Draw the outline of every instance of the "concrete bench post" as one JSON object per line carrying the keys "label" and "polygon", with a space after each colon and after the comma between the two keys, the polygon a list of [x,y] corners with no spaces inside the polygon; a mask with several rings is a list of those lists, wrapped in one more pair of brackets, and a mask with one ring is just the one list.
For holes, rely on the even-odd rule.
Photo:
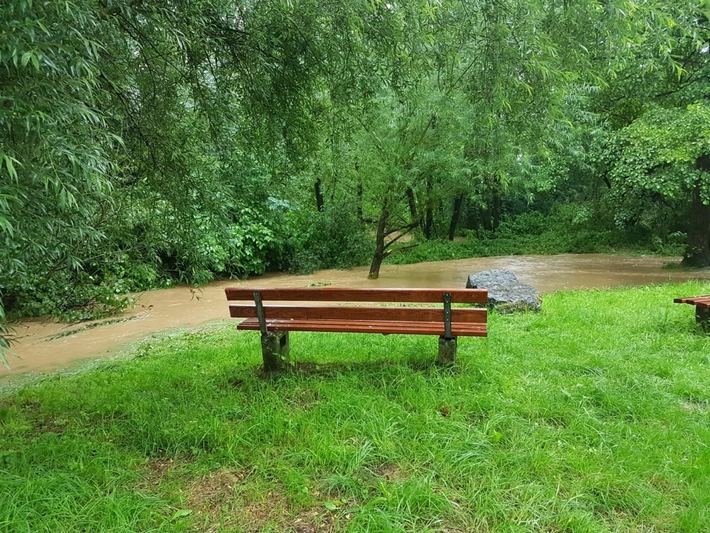
{"label": "concrete bench post", "polygon": [[449,338],[442,336],[439,339],[439,350],[437,362],[440,365],[452,365],[455,361],[457,349],[457,337],[453,337]]}
{"label": "concrete bench post", "polygon": [[270,332],[262,333],[261,340],[264,370],[265,372],[279,371],[287,367],[289,362],[289,340],[288,331]]}

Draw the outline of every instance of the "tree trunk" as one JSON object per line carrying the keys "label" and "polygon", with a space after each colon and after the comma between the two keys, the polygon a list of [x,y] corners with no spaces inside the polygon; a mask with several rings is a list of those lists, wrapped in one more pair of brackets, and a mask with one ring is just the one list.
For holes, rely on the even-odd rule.
{"label": "tree trunk", "polygon": [[418,214],[417,210],[415,194],[412,188],[408,187],[406,192],[411,220],[414,221],[418,219]]}
{"label": "tree trunk", "polygon": [[453,242],[456,230],[458,226],[462,209],[463,203],[465,196],[462,194],[455,198],[453,207],[453,211],[450,222],[448,234],[448,239]]}
{"label": "tree trunk", "polygon": [[371,279],[378,279],[381,265],[384,259],[385,249],[385,238],[386,224],[389,217],[388,209],[383,208],[379,221],[376,236],[376,248],[369,271],[368,278]]}
{"label": "tree trunk", "polygon": [[425,213],[425,217],[424,221],[423,230],[424,237],[428,240],[432,239],[433,233],[433,208],[430,206],[428,206]]}
{"label": "tree trunk", "polygon": [[424,211],[424,216],[421,227],[425,239],[430,240],[434,233],[434,207],[432,204],[431,193],[434,188],[434,184],[431,179],[427,179],[426,186],[427,195],[426,200],[426,205]]}
{"label": "tree trunk", "polygon": [[323,211],[324,207],[324,199],[322,191],[322,183],[319,177],[315,182],[314,187],[316,206],[319,212]]}
{"label": "tree trunk", "polygon": [[501,195],[495,184],[492,184],[490,192],[490,200],[488,206],[488,210],[489,230],[496,230],[500,224],[501,212]]}
{"label": "tree trunk", "polygon": [[362,182],[358,182],[357,189],[357,217],[358,221],[363,222],[364,218],[363,213],[363,187]]}
{"label": "tree trunk", "polygon": [[703,267],[710,266],[710,205],[703,204],[700,193],[700,187],[698,184],[693,191],[690,211],[687,247],[682,262],[682,266],[693,267]]}
{"label": "tree trunk", "polygon": [[14,308],[17,302],[18,298],[16,294],[13,294],[9,296],[4,296],[0,295],[0,307],[3,308],[6,314],[10,313]]}

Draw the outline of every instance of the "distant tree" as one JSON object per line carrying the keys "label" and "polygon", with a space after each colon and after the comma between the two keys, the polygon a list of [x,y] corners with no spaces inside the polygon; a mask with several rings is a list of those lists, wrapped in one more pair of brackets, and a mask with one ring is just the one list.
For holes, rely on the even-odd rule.
{"label": "distant tree", "polygon": [[91,2],[32,2],[25,0],[10,0],[0,5],[0,238],[3,244],[0,256],[0,321],[14,306],[19,292],[48,290],[47,281],[59,271],[71,273],[81,269],[86,250],[101,239],[100,225],[110,211],[112,187],[109,176],[113,164],[106,153],[121,143],[118,138],[106,130],[105,116],[96,106],[102,96],[99,65],[102,45],[96,38],[100,23],[93,15]]}
{"label": "distant tree", "polygon": [[710,264],[710,107],[701,102],[683,107],[650,109],[628,126],[618,131],[610,142],[608,154],[610,171],[609,175],[614,187],[619,190],[637,194],[644,191],[672,200],[687,200],[688,242],[682,263],[689,266],[706,266]]}
{"label": "distant tree", "polygon": [[[79,0],[72,2],[39,2],[11,0],[0,5],[0,237],[4,243],[0,261],[0,325],[5,314],[22,303],[24,313],[62,311],[89,303],[100,305],[116,303],[115,294],[131,287],[130,282],[109,288],[112,278],[139,277],[154,284],[158,268],[189,282],[205,282],[214,272],[243,273],[264,270],[264,248],[274,235],[259,221],[269,192],[263,181],[267,161],[285,161],[270,168],[284,168],[308,154],[308,97],[315,91],[308,65],[299,71],[305,57],[300,26],[284,16],[288,5],[263,1],[241,7],[228,0],[203,0],[199,2],[128,2],[120,0]],[[264,151],[253,148],[275,130],[277,139]],[[87,289],[102,284],[101,294]],[[270,99],[274,109],[266,110],[266,99]]]}
{"label": "distant tree", "polygon": [[364,182],[378,192],[376,243],[369,275],[376,279],[383,259],[404,234],[419,226],[426,238],[433,236],[434,213],[451,212],[447,227],[449,236],[454,234],[463,201],[480,194],[486,183],[494,200],[515,176],[523,176],[533,156],[545,151],[545,138],[556,118],[560,118],[568,83],[573,74],[568,65],[579,66],[571,59],[578,51],[565,51],[570,40],[564,38],[575,29],[560,5],[561,13],[549,13],[545,5],[514,0],[473,2],[462,0],[457,2],[391,7],[391,15],[400,25],[400,35],[394,34],[397,45],[392,47],[394,60],[383,62],[393,80],[382,90],[374,111],[366,116],[363,132],[370,137],[369,148],[362,149],[380,164],[379,177],[371,176]]}
{"label": "distant tree", "polygon": [[431,231],[433,212],[444,200],[452,197],[470,178],[469,166],[464,156],[466,107],[456,97],[427,92],[428,102],[417,101],[410,93],[408,102],[403,103],[395,96],[383,97],[381,105],[364,116],[362,133],[354,137],[354,146],[360,160],[358,171],[364,184],[365,201],[376,223],[375,236],[375,251],[370,269],[370,277],[377,278],[383,259],[394,251],[403,238],[414,229],[419,228],[426,233]]}
{"label": "distant tree", "polygon": [[659,4],[651,3],[635,6],[626,19],[625,46],[619,46],[614,70],[605,87],[596,95],[594,109],[603,118],[606,131],[599,139],[606,140],[606,163],[607,179],[620,208],[634,212],[650,208],[649,202],[639,199],[647,196],[684,206],[688,237],[683,263],[689,266],[707,266],[710,262],[710,183],[708,179],[708,164],[710,133],[708,129],[708,98],[710,94],[710,41],[709,6],[704,0],[674,1]]}

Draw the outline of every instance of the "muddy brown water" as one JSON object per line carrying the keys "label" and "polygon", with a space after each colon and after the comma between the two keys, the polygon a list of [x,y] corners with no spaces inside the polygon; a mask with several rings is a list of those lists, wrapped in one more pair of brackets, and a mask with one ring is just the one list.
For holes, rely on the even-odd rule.
{"label": "muddy brown water", "polygon": [[323,285],[350,287],[422,287],[463,288],[469,274],[486,269],[501,268],[513,271],[522,282],[531,284],[543,293],[572,289],[605,288],[704,279],[710,283],[710,270],[696,272],[662,269],[671,259],[651,256],[581,255],[568,254],[553,256],[516,256],[477,258],[403,265],[385,265],[378,280],[367,280],[367,267],[344,270],[327,270],[308,275],[267,275],[247,281],[226,281],[216,282],[200,289],[181,287],[146,292],[137,296],[137,303],[131,310],[109,320],[92,323],[72,324],[58,323],[45,319],[26,320],[15,326],[17,341],[13,346],[14,356],[9,357],[10,369],[0,366],[0,383],[7,382],[15,377],[68,368],[83,360],[106,357],[118,353],[121,348],[144,339],[153,334],[186,327],[203,326],[209,323],[229,323],[224,288],[230,286],[283,287],[287,286],[300,287]]}

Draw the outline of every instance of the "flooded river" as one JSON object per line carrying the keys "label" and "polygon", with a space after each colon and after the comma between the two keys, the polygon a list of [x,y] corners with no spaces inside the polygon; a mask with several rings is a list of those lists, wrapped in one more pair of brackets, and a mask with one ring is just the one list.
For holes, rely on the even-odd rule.
{"label": "flooded river", "polygon": [[346,270],[327,270],[308,275],[268,275],[242,282],[230,281],[216,282],[200,289],[181,287],[147,292],[139,295],[135,308],[112,319],[91,324],[73,324],[57,323],[42,319],[24,321],[16,326],[17,343],[13,345],[14,357],[9,357],[10,369],[0,366],[0,383],[24,374],[49,371],[68,367],[81,360],[109,356],[125,346],[143,339],[154,333],[175,329],[229,321],[224,288],[230,286],[304,287],[315,284],[349,287],[423,287],[464,288],[468,274],[488,269],[501,268],[513,271],[521,281],[532,285],[543,293],[569,289],[603,288],[682,281],[690,279],[710,279],[710,270],[691,272],[662,269],[670,259],[650,256],[580,255],[567,254],[554,256],[514,256],[466,259],[405,265],[384,265],[380,279],[373,281],[367,279],[367,266]]}

